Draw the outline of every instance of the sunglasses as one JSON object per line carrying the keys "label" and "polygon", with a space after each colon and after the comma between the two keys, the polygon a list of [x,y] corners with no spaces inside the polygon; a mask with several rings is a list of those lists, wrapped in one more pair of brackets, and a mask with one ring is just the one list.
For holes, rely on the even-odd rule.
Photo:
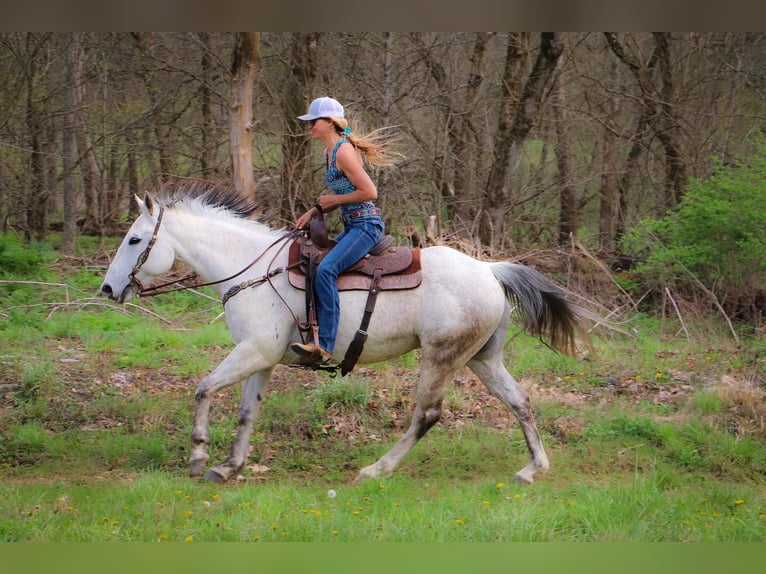
{"label": "sunglasses", "polygon": [[308,122],[309,126],[313,127],[317,121],[321,120],[326,118],[316,118],[318,119],[309,120]]}

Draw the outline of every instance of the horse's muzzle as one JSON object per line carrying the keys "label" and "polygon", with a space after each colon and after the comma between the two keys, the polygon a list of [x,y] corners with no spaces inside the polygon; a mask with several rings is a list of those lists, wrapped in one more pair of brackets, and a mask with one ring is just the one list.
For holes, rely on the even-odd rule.
{"label": "horse's muzzle", "polygon": [[101,294],[105,295],[110,299],[116,301],[120,303],[124,303],[131,298],[133,289],[133,285],[129,284],[119,293],[115,293],[111,285],[104,283],[100,289]]}

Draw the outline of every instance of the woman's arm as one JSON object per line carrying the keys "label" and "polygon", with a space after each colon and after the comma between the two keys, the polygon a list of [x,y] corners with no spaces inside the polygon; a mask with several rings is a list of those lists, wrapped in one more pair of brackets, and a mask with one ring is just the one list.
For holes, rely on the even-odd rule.
{"label": "woman's arm", "polygon": [[333,210],[343,204],[363,203],[363,202],[377,199],[377,188],[364,168],[361,157],[355,148],[349,142],[345,142],[339,146],[336,155],[336,165],[348,178],[357,189],[353,192],[345,195],[333,194],[327,194],[319,197],[318,202],[325,212]]}

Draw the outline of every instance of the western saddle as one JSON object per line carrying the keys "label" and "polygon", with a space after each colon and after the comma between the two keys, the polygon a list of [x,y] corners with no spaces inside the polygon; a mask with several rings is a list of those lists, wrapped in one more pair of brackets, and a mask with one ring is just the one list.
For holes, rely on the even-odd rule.
{"label": "western saddle", "polygon": [[[377,294],[383,290],[400,290],[413,289],[421,284],[420,249],[395,245],[394,236],[386,235],[368,254],[338,277],[338,291],[357,290],[367,290],[368,296],[360,326],[347,350],[340,367],[322,365],[315,363],[306,365],[315,370],[327,370],[335,372],[339,367],[343,376],[351,372],[361,354],[368,335],[367,330],[375,305]],[[306,323],[301,330],[311,334],[314,344],[318,346],[318,326],[316,314],[316,303],[313,284],[316,268],[329,251],[336,245],[336,241],[327,239],[327,232],[323,217],[319,215],[310,222],[307,234],[295,240],[289,249],[289,281],[293,287],[304,290],[306,294]]]}

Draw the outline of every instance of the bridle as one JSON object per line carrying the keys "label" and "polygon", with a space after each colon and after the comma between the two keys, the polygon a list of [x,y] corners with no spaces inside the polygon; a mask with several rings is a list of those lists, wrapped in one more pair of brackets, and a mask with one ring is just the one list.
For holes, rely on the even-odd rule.
{"label": "bridle", "polygon": [[[164,207],[160,206],[157,220],[151,237],[145,249],[139,256],[129,276],[130,284],[135,285],[137,289],[136,297],[145,297],[215,285],[226,282],[243,274],[261,260],[270,249],[281,242],[286,242],[275,255],[272,264],[277,255],[284,249],[288,241],[297,238],[302,232],[296,229],[286,233],[279,237],[251,262],[238,272],[228,277],[214,281],[183,286],[177,284],[187,280],[194,276],[193,274],[172,281],[149,287],[145,287],[142,282],[138,279],[137,274],[145,263],[157,239],[165,211]],[[247,287],[253,287],[269,280],[276,275],[298,265],[294,264],[269,270],[264,276],[246,281],[229,289],[223,296],[222,302],[224,306],[229,299]]]}
{"label": "bridle", "polygon": [[140,297],[147,291],[148,291],[137,277],[137,275],[141,268],[147,260],[151,250],[154,246],[156,242],[164,214],[165,208],[160,206],[157,220],[151,237],[144,251],[139,256],[136,263],[133,268],[129,277],[130,283],[131,284],[136,286],[138,290],[137,296]]}

